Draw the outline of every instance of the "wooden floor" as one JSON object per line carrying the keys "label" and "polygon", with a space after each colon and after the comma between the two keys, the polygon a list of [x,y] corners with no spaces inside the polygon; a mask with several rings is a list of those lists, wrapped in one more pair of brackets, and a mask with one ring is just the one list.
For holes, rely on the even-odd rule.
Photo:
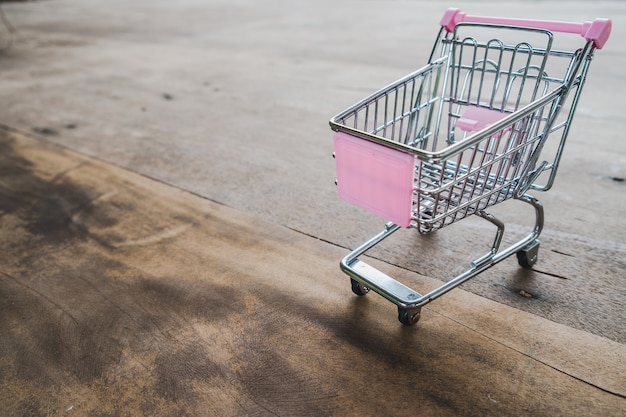
{"label": "wooden floor", "polygon": [[[330,116],[426,62],[447,4],[434,0],[404,2],[345,0],[295,1],[287,7],[284,0],[236,0],[110,0],[106,2],[70,0],[3,3],[2,9],[16,30],[11,48],[0,50],[0,122],[55,143],[237,209],[264,220],[345,248],[355,248],[383,229],[385,221],[337,197]],[[610,16],[614,23],[611,39],[594,57],[555,183],[550,192],[533,194],[543,202],[546,214],[538,262],[531,271],[522,270],[512,258],[464,283],[462,289],[520,310],[620,343],[626,343],[626,240],[624,212],[626,205],[626,141],[621,140],[626,124],[621,108],[626,92],[626,42],[626,2],[604,1],[535,2],[504,0],[496,2],[461,2],[456,5],[467,13],[578,21]],[[495,233],[493,224],[473,216],[425,237],[404,229],[371,250],[367,255],[414,272],[413,277],[451,278],[489,250]],[[514,200],[489,209],[506,224],[505,244],[533,230],[533,208]],[[0,49],[7,38],[0,22]]]}
{"label": "wooden floor", "polygon": [[[626,416],[626,218],[626,142],[622,138],[626,123],[622,110],[626,86],[626,2],[612,0],[553,2],[502,1],[480,2],[318,0],[314,1],[196,0],[59,0],[0,3],[13,34],[0,21],[0,416],[220,416],[243,415],[316,416]],[[339,199],[336,190],[330,117],[379,88],[425,64],[442,14],[451,5],[471,14],[579,21],[609,16],[613,21],[612,36],[593,61],[553,189],[538,194],[546,213],[538,262],[531,271],[520,268],[513,256],[423,308],[421,321],[411,329],[399,325],[395,306],[374,294],[356,298],[338,264],[344,255],[381,230],[385,221]],[[474,216],[425,237],[404,229],[367,253],[369,263],[423,293],[449,279],[490,248],[494,226]],[[514,200],[492,208],[506,225],[505,244],[532,229],[533,209]]]}
{"label": "wooden floor", "polygon": [[[80,154],[5,128],[0,133],[0,399],[2,416],[91,415],[165,415],[196,416],[257,415],[308,416],[335,415],[504,416],[623,416],[626,409],[626,346],[459,290],[424,308],[422,320],[414,327],[402,327],[396,320],[394,306],[377,296],[354,297],[336,263],[346,250]],[[379,268],[401,276],[411,272],[372,260]],[[435,280],[423,279],[424,288],[436,284]]]}

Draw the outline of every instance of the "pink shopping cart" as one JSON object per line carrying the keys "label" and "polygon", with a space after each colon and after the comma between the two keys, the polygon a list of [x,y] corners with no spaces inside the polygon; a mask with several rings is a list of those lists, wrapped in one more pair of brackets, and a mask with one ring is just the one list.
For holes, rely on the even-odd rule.
{"label": "pink shopping cart", "polygon": [[[441,28],[427,65],[367,97],[331,119],[330,126],[336,132],[334,138],[338,194],[341,198],[378,215],[388,221],[383,231],[357,248],[340,261],[341,268],[351,279],[352,291],[361,297],[372,290],[397,305],[399,322],[409,326],[418,322],[422,306],[515,253],[522,268],[531,268],[537,260],[540,234],[543,226],[542,204],[528,192],[549,190],[553,183],[591,60],[596,49],[602,49],[610,34],[611,20],[602,19],[581,23],[472,16],[455,9],[447,9],[441,21]],[[426,294],[421,294],[362,261],[358,257],[402,227],[416,229],[423,234],[430,233],[474,214],[495,224],[497,231],[490,251],[472,262],[466,271]],[[532,205],[536,215],[534,228],[525,238],[504,249],[499,249],[505,228],[503,223],[486,209],[510,198]],[[584,42],[572,42],[572,34],[582,36]]]}

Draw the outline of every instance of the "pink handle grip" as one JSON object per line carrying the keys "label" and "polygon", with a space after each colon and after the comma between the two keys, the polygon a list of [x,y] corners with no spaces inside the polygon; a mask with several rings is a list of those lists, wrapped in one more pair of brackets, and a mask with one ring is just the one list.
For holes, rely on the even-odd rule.
{"label": "pink handle grip", "polygon": [[612,27],[612,23],[610,19],[597,18],[592,22],[586,22],[580,23],[556,21],[492,17],[468,15],[456,8],[448,8],[440,22],[441,26],[445,27],[448,32],[452,32],[457,24],[464,22],[471,23],[481,23],[517,26],[549,30],[555,32],[579,34],[588,41],[593,41],[596,48],[601,49],[609,38]]}

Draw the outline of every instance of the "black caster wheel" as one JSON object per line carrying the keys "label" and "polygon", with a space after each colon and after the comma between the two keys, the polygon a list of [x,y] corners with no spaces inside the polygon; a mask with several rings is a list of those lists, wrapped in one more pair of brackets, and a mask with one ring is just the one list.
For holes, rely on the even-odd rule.
{"label": "black caster wheel", "polygon": [[398,306],[398,319],[402,324],[407,326],[411,326],[415,324],[419,321],[421,314],[421,308],[415,309],[406,309]]}
{"label": "black caster wheel", "polygon": [[365,286],[359,282],[351,278],[351,284],[352,292],[358,296],[363,296],[367,294],[370,291],[368,287]]}
{"label": "black caster wheel", "polygon": [[531,269],[538,259],[538,252],[540,244],[537,239],[530,244],[516,253],[519,265],[525,269]]}

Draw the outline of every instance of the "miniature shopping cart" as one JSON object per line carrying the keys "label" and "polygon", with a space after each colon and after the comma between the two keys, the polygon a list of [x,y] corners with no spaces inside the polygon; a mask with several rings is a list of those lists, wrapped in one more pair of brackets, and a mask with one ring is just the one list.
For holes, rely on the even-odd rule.
{"label": "miniature shopping cart", "polygon": [[[334,139],[338,193],[340,197],[389,221],[383,231],[354,250],[341,261],[341,268],[351,279],[353,293],[362,296],[372,290],[396,304],[400,322],[406,325],[416,324],[424,305],[515,253],[522,268],[531,268],[537,260],[540,234],[543,226],[543,207],[528,191],[549,191],[554,180],[578,101],[594,51],[603,47],[609,36],[612,24],[609,19],[597,19],[592,22],[576,23],[470,16],[456,9],[447,9],[441,21],[441,27],[427,65],[369,96],[331,119],[331,128],[336,132]],[[357,258],[402,227],[416,229],[423,234],[431,233],[474,214],[495,224],[497,231],[490,251],[471,263],[468,270],[426,294],[422,295]],[[533,206],[536,223],[531,233],[506,249],[500,249],[505,225],[486,208],[514,198]]]}

